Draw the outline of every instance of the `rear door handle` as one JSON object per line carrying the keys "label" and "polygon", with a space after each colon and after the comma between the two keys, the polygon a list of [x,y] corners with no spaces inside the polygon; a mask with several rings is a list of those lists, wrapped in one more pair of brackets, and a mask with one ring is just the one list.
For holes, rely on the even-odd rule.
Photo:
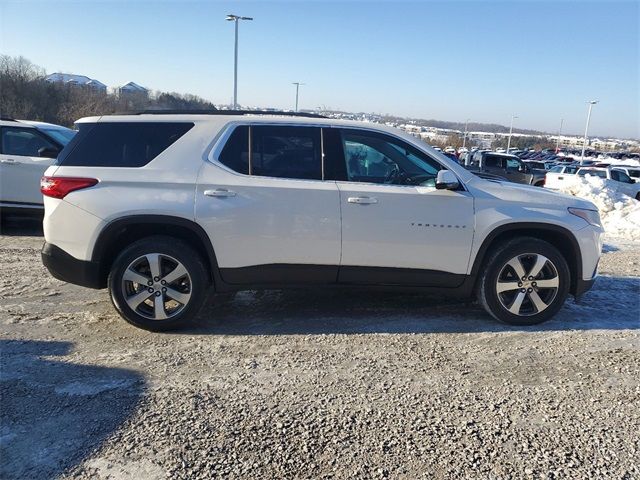
{"label": "rear door handle", "polygon": [[347,201],[350,203],[366,205],[367,204],[375,204],[379,201],[375,198],[373,197],[348,197]]}
{"label": "rear door handle", "polygon": [[561,176],[560,177],[559,175],[558,180],[562,180],[565,178]]}
{"label": "rear door handle", "polygon": [[205,190],[204,193],[205,196],[223,198],[228,197],[232,197],[236,196],[236,192],[230,190],[222,189],[215,189],[213,190]]}
{"label": "rear door handle", "polygon": [[12,165],[16,165],[21,163],[13,159],[0,159],[0,163],[5,164]]}

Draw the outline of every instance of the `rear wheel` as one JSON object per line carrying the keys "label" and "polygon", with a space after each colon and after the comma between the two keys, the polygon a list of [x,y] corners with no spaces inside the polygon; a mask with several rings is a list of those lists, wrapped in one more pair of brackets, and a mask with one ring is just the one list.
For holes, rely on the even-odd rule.
{"label": "rear wheel", "polygon": [[165,331],[179,328],[187,324],[198,312],[206,296],[206,292],[209,285],[206,269],[200,255],[184,242],[169,237],[155,236],[142,239],[132,244],[123,251],[114,262],[108,280],[108,287],[113,304],[121,316],[128,322],[137,327],[152,331]]}
{"label": "rear wheel", "polygon": [[518,238],[508,242],[494,253],[487,263],[479,283],[478,298],[486,310],[495,318],[506,323],[516,325],[532,325],[548,320],[560,310],[568,294],[570,283],[570,272],[566,261],[557,249],[547,242],[533,238]]}

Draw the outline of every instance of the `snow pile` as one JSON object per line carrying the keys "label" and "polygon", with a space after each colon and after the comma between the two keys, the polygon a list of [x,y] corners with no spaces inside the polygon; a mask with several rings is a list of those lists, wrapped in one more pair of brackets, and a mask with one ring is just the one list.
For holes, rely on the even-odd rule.
{"label": "snow pile", "polygon": [[578,177],[575,182],[560,189],[560,191],[591,201],[597,206],[606,234],[610,236],[634,240],[640,240],[640,202],[611,188],[608,182],[596,176],[587,175],[583,177]]}

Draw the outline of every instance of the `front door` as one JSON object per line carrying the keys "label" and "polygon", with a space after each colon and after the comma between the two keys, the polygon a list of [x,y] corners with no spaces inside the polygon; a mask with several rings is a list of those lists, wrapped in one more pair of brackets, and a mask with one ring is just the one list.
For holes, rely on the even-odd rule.
{"label": "front door", "polygon": [[46,169],[54,163],[55,159],[40,157],[38,151],[43,147],[57,150],[57,146],[45,138],[35,128],[2,127],[0,134],[1,139],[0,152],[0,201],[18,206],[41,206],[43,202],[42,195],[40,191],[40,180]]}
{"label": "front door", "polygon": [[223,281],[232,284],[335,283],[340,259],[340,215],[339,194],[335,181],[323,181],[321,128],[312,127],[253,125],[236,126],[218,155],[215,151],[210,162],[205,162],[199,176],[196,194],[196,220],[205,230],[211,239]]}
{"label": "front door", "polygon": [[346,283],[399,284],[451,287],[460,285],[467,271],[474,230],[474,212],[473,197],[462,188],[458,191],[438,190],[434,186],[437,172],[444,167],[436,160],[400,139],[393,136],[359,129],[342,129],[340,133],[346,166],[346,181],[338,181],[342,216],[342,256],[339,281]]}

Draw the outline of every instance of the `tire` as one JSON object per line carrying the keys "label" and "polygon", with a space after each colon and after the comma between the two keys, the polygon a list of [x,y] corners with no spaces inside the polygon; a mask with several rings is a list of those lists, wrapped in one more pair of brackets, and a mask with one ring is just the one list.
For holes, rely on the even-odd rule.
{"label": "tire", "polygon": [[640,201],[640,193],[639,191],[636,195],[635,199],[639,201]]}
{"label": "tire", "polygon": [[[108,288],[112,302],[117,311],[128,323],[143,329],[156,332],[172,330],[184,327],[196,316],[207,296],[207,292],[210,282],[205,265],[200,255],[183,241],[168,236],[151,236],[134,242],[121,252],[113,263],[108,279]],[[152,279],[152,269],[157,275]]]}
{"label": "tire", "polygon": [[[521,237],[510,240],[495,251],[484,265],[477,289],[478,299],[488,313],[501,322],[518,326],[539,324],[553,317],[563,305],[569,292],[571,278],[569,268],[564,257],[554,246],[545,241],[530,237]],[[542,282],[546,287],[540,287]],[[521,280],[524,274],[525,280]]]}

